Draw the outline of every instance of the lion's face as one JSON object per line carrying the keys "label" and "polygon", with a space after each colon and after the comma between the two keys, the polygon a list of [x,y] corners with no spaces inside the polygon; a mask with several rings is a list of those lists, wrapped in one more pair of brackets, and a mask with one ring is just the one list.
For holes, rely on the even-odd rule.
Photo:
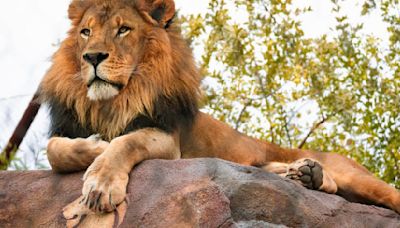
{"label": "lion's face", "polygon": [[[86,137],[86,134],[66,133],[82,128],[91,134],[100,134],[109,141],[130,129],[134,129],[136,124],[143,124],[134,121],[143,117],[148,118],[158,126],[171,125],[170,130],[187,116],[191,119],[197,110],[197,101],[200,94],[199,90],[200,78],[191,53],[186,41],[181,36],[178,23],[173,22],[175,7],[173,0],[72,0],[68,12],[72,25],[67,38],[62,43],[52,59],[53,63],[42,82],[40,88],[41,101],[49,104],[51,108],[53,127],[55,133],[64,128],[66,135],[77,137]],[[79,122],[78,127],[71,127],[71,122]],[[70,121],[76,117],[77,121]]]}
{"label": "lion's face", "polygon": [[130,7],[112,9],[94,5],[86,11],[78,28],[75,35],[77,37],[79,45],[78,56],[80,60],[81,70],[81,76],[88,87],[88,97],[92,100],[105,100],[115,97],[128,84],[142,54],[143,48],[142,30],[146,24],[138,13]]}

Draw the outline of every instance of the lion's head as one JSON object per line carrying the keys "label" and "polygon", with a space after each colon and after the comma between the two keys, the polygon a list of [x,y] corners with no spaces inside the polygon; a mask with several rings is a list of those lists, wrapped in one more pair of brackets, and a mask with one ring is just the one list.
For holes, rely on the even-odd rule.
{"label": "lion's head", "polygon": [[[199,78],[190,50],[185,41],[181,37],[179,29],[176,25],[169,26],[175,14],[175,8],[173,0],[73,0],[69,8],[69,17],[73,23],[67,38],[63,42],[53,58],[53,64],[41,84],[42,99],[50,105],[51,109],[58,109],[63,108],[76,118],[82,128],[86,128],[92,133],[101,133],[106,139],[111,139],[123,133],[131,122],[139,116],[146,116],[154,120],[169,111],[178,115],[182,112],[186,112],[197,109]],[[53,128],[60,128],[62,124],[53,117]],[[52,112],[60,113],[59,109]]]}

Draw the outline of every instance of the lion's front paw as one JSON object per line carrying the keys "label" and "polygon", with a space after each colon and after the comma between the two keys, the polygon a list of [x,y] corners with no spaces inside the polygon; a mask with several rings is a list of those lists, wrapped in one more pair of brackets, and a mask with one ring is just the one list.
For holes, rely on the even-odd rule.
{"label": "lion's front paw", "polygon": [[287,172],[286,177],[296,181],[300,183],[304,186],[310,189],[319,190],[323,183],[323,170],[321,165],[316,161],[309,159],[302,159],[297,161],[296,161],[289,165],[288,168]]}
{"label": "lion's front paw", "polygon": [[83,196],[81,203],[86,205],[90,209],[95,212],[100,213],[110,212],[115,210],[117,206],[125,200],[126,194],[126,190],[129,178],[127,173],[118,170],[118,167],[114,167],[110,166],[106,159],[100,156],[88,169],[85,174],[83,180],[84,180],[84,184],[82,192]]}

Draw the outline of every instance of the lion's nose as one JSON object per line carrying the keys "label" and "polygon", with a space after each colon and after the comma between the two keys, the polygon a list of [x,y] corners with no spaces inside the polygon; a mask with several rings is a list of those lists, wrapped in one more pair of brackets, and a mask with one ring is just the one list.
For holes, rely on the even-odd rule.
{"label": "lion's nose", "polygon": [[95,67],[105,60],[109,57],[109,54],[107,53],[87,53],[83,55],[84,60],[91,64]]}

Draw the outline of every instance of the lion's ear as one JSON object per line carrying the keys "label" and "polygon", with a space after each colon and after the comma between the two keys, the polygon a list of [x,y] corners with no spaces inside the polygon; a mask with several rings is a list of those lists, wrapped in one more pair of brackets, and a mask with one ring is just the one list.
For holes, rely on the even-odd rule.
{"label": "lion's ear", "polygon": [[81,21],[87,9],[89,8],[90,4],[88,4],[88,1],[80,0],[74,0],[69,4],[68,15],[69,19],[72,21],[73,25],[78,25]]}
{"label": "lion's ear", "polygon": [[173,0],[137,0],[136,3],[137,10],[141,13],[145,20],[155,25],[158,25],[163,27],[167,25],[170,20],[172,20],[175,15],[175,4]]}

